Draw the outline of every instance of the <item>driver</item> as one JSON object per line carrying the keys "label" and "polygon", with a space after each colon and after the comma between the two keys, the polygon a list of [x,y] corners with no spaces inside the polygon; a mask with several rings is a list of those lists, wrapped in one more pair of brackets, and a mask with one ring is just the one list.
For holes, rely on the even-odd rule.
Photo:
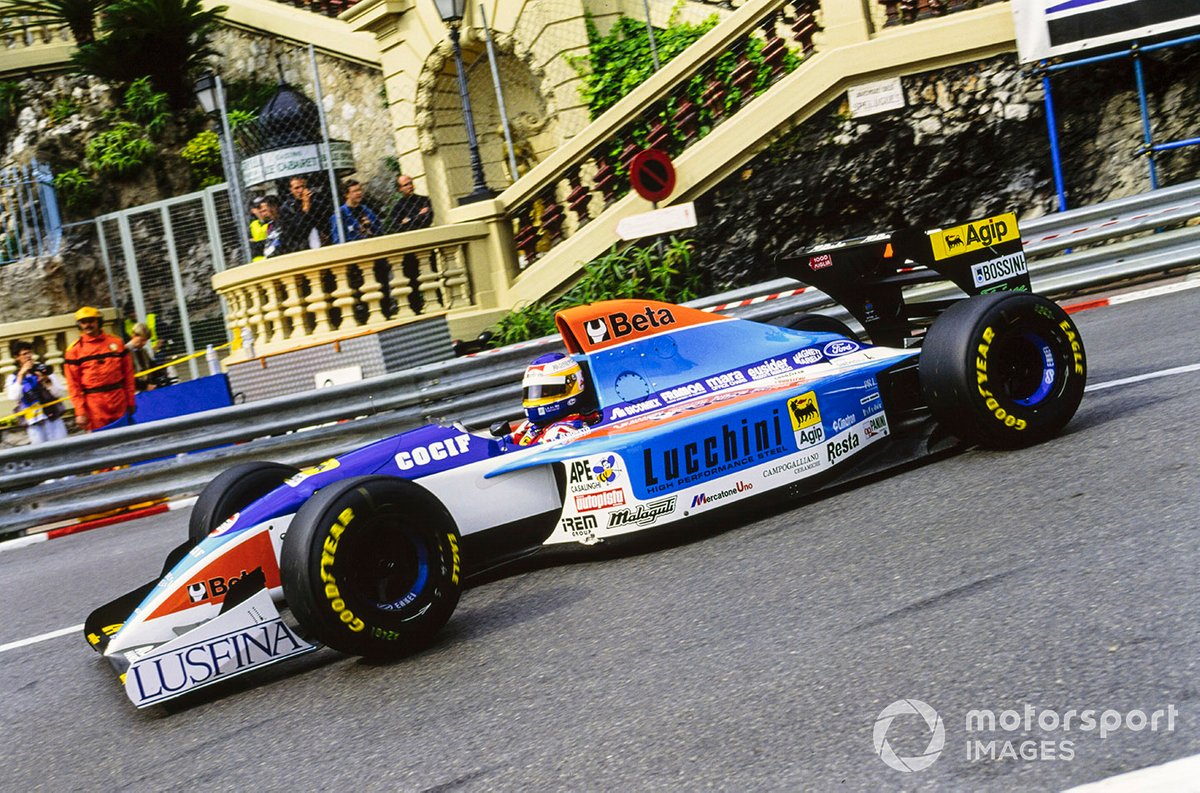
{"label": "driver", "polygon": [[525,446],[556,440],[574,435],[600,419],[599,411],[588,411],[586,406],[589,396],[581,367],[573,358],[562,353],[555,352],[540,356],[529,365],[522,380],[523,399],[522,403],[527,418],[515,427],[508,437],[514,444]]}

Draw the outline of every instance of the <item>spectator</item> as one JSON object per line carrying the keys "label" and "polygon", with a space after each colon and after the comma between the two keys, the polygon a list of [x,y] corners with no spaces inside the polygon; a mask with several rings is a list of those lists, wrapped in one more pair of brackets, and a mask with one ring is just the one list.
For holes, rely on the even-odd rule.
{"label": "spectator", "polygon": [[249,223],[251,257],[252,261],[258,261],[276,254],[278,250],[279,235],[278,212],[278,199],[272,195],[255,197],[251,204],[251,213],[255,218]]}
{"label": "spectator", "polygon": [[364,194],[362,186],[357,180],[348,179],[343,182],[343,204],[339,207],[338,214],[331,218],[331,236],[335,242],[343,242],[338,221],[339,215],[345,231],[345,241],[353,241],[371,238],[382,233],[378,215],[364,203]]}
{"label": "spectator", "polygon": [[279,214],[280,236],[278,252],[282,254],[317,248],[328,241],[329,237],[324,227],[323,218],[332,217],[332,210],[324,195],[310,187],[306,176],[295,176],[290,179],[289,186],[290,195],[281,205]]}
{"label": "spectator", "polygon": [[30,444],[34,445],[67,437],[67,429],[61,417],[65,409],[58,401],[63,395],[62,388],[47,365],[34,361],[32,343],[19,340],[12,343],[11,352],[19,369],[9,377],[6,387],[7,397],[16,403],[15,410],[22,412],[21,421],[26,427]]}
{"label": "spectator", "polygon": [[[130,356],[135,375],[156,368],[159,364],[152,330],[147,323],[136,323],[131,328],[126,346]],[[141,377],[135,376],[135,391],[140,392],[171,385],[171,377],[166,369],[159,369]]]}
{"label": "spectator", "polygon": [[401,173],[397,178],[398,191],[384,210],[384,233],[397,233],[425,228],[432,225],[434,216],[430,198],[416,193],[412,177]]}
{"label": "spectator", "polygon": [[121,339],[103,332],[101,314],[95,307],[83,306],[74,314],[82,335],[65,353],[64,372],[75,411],[77,425],[88,431],[94,431],[127,416],[132,417],[136,407],[134,371],[130,357]]}

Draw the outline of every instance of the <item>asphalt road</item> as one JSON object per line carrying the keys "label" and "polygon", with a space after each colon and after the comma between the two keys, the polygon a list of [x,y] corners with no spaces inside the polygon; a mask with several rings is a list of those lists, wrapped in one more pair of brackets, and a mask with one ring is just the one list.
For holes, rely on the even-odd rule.
{"label": "asphalt road", "polygon": [[[326,650],[225,686],[175,712],[132,709],[108,667],[74,634],[0,652],[0,788],[5,790],[320,789],[422,790],[807,789],[1058,789],[1200,752],[1200,707],[1197,696],[1200,541],[1200,423],[1195,419],[1200,370],[1091,392],[1065,435],[1036,449],[1007,453],[975,451],[906,471],[787,511],[746,515],[720,533],[648,552],[523,572],[469,591],[436,647],[395,664],[368,663]],[[93,606],[153,577],[166,551],[184,537],[187,512],[174,512],[0,554],[0,645],[80,623]],[[1077,314],[1095,384],[1200,362],[1199,290]],[[873,731],[883,708],[902,698],[926,702],[942,717],[945,749],[930,767],[910,774],[890,768],[877,754]],[[899,714],[885,733],[898,756],[921,755],[932,737],[923,719]],[[1124,725],[1106,735],[1079,728],[1084,709],[1115,712]],[[1134,710],[1171,712],[1136,732],[1124,726]],[[971,710],[995,712],[995,728],[967,730]],[[1033,723],[1004,730],[1007,709],[1022,720],[1029,705]],[[1074,709],[1072,730],[1047,725]]]}

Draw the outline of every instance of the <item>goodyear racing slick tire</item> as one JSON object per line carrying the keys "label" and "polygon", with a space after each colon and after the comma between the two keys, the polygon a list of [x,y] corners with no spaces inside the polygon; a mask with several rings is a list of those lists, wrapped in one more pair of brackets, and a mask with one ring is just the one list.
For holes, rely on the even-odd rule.
{"label": "goodyear racing slick tire", "polygon": [[193,507],[189,522],[189,546],[195,546],[229,517],[272,490],[299,471],[294,467],[270,462],[252,461],[233,466],[217,476],[204,488]]}
{"label": "goodyear racing slick tire", "polygon": [[347,654],[386,658],[404,655],[427,646],[451,616],[461,593],[460,537],[453,519],[441,502],[422,486],[393,476],[354,477],[324,488],[305,503],[292,522],[285,537],[281,555],[281,573],[284,595],[298,624],[316,640]]}
{"label": "goodyear racing slick tire", "polygon": [[769,320],[767,324],[775,325],[795,330],[840,334],[852,340],[858,339],[857,334],[845,323],[833,317],[816,313],[800,312],[802,313],[786,314]]}
{"label": "goodyear racing slick tire", "polygon": [[1086,378],[1086,357],[1077,326],[1057,304],[1041,296],[1025,293],[999,293],[970,297],[951,306],[932,324],[923,343],[918,367],[922,391],[936,419],[959,439],[991,448],[1018,448],[1037,443],[1056,435],[1074,415],[1082,399]]}

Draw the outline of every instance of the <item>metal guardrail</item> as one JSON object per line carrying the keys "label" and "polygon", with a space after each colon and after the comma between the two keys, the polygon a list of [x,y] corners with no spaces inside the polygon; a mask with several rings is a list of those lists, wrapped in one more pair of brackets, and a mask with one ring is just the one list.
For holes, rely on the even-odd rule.
{"label": "metal guardrail", "polygon": [[[494,351],[312,392],[298,399],[294,395],[0,452],[0,537],[53,521],[99,512],[126,504],[196,492],[219,471],[244,460],[269,459],[295,464],[311,463],[432,420],[458,420],[475,429],[519,414],[519,378],[528,360],[544,350],[562,346],[555,336]],[[1047,257],[1043,254],[1143,233],[1200,217],[1200,181],[1022,223],[1035,291],[1054,296],[1130,278],[1200,266],[1200,226],[1194,225]],[[760,321],[794,312],[818,310],[848,320],[848,314],[816,289],[723,312]],[[702,309],[795,289],[797,282],[783,278],[688,303]],[[955,293],[953,286],[935,285],[913,290],[912,296],[926,298]],[[132,467],[96,473],[96,468],[127,465]]]}

